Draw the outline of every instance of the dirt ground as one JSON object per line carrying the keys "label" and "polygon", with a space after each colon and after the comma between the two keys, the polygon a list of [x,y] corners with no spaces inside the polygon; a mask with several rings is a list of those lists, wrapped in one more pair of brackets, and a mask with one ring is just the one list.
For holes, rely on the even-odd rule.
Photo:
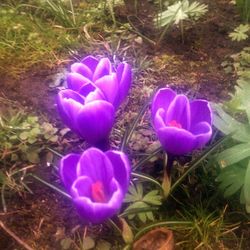
{"label": "dirt ground", "polygon": [[[182,44],[180,32],[177,28],[170,31],[159,48],[155,49],[145,41],[139,42],[135,40],[122,42],[122,46],[129,46],[127,52],[127,60],[133,64],[135,63],[135,50],[138,57],[144,59],[151,64],[135,75],[133,85],[128,100],[124,105],[117,119],[122,119],[122,115],[132,112],[138,112],[147,95],[147,87],[150,91],[160,86],[170,86],[180,93],[184,92],[191,97],[205,98],[211,101],[218,102],[229,98],[229,92],[233,90],[236,78],[225,73],[221,65],[227,56],[239,51],[245,43],[234,43],[229,39],[227,34],[240,22],[234,7],[229,5],[227,0],[218,0],[216,1],[207,1],[209,5],[209,13],[196,25],[190,26],[185,32],[185,40]],[[27,193],[21,196],[17,194],[7,198],[8,213],[0,213],[0,218],[7,227],[30,246],[37,250],[62,249],[59,241],[67,236],[72,236],[76,231],[83,232],[84,227],[72,205],[67,199],[36,181],[32,180],[29,186],[34,194]],[[4,76],[0,76],[0,95],[18,103],[37,115],[44,117],[58,127],[63,127],[56,110],[55,101],[58,88],[50,88],[50,76],[59,71],[56,67],[52,70],[41,69],[37,68],[28,72],[20,79],[8,79]],[[56,173],[44,163],[33,169],[36,174],[50,183],[60,186]],[[0,240],[1,244],[0,249],[6,250],[21,249],[23,248],[1,229]],[[104,237],[108,234],[111,240],[110,233],[104,225],[88,228],[87,234]],[[61,144],[61,148],[64,153],[69,151],[70,146]],[[102,51],[103,45],[95,53],[107,53]],[[147,36],[148,30],[142,27],[142,31]],[[133,35],[134,40],[138,37]],[[82,57],[86,56],[82,52]]]}

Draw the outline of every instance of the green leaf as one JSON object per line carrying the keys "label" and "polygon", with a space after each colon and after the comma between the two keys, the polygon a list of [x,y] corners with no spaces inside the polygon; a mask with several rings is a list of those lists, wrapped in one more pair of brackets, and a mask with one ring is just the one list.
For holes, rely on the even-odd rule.
{"label": "green leaf", "polygon": [[29,137],[28,139],[28,143],[33,144],[37,141],[37,138],[35,137]]}
{"label": "green leaf", "polygon": [[188,0],[182,0],[184,1],[179,1],[169,6],[168,7],[166,11],[161,12],[155,20],[156,24],[159,19],[159,26],[163,27],[169,25],[173,23],[175,24],[179,24],[182,20],[188,19],[192,19],[196,20],[207,12],[207,5],[198,3],[197,1],[193,2],[190,4]]}
{"label": "green leaf", "polygon": [[19,134],[19,138],[22,140],[26,140],[28,138],[29,134],[27,131],[25,131]]}
{"label": "green leaf", "polygon": [[144,223],[148,220],[147,219],[146,213],[138,213],[138,216],[140,220]]}
{"label": "green leaf", "polygon": [[11,154],[11,161],[13,162],[18,160],[19,158],[20,157],[16,154],[15,153]]}
{"label": "green leaf", "polygon": [[72,244],[72,240],[69,238],[65,238],[64,240],[63,238],[60,242],[60,244],[63,250],[67,250],[70,249]]}
{"label": "green leaf", "polygon": [[[235,88],[235,93],[231,101],[233,102],[236,98],[240,104],[237,108],[241,111],[245,111],[247,115],[249,123],[250,123],[250,97],[249,99],[250,93],[250,80],[248,81],[242,80],[237,82],[238,85]],[[240,76],[245,77],[247,76],[243,74]],[[249,78],[250,76],[250,69],[249,72]]]}
{"label": "green leaf", "polygon": [[9,140],[13,141],[18,139],[17,135],[12,135],[14,136],[10,136],[9,139]]}
{"label": "green leaf", "polygon": [[104,240],[99,240],[97,243],[97,244],[95,249],[98,250],[110,250],[112,246],[111,243],[108,242]]}
{"label": "green leaf", "polygon": [[230,38],[234,41],[240,41],[245,40],[250,36],[246,33],[250,30],[250,26],[247,24],[241,24],[233,30],[235,31],[233,33],[232,31],[229,35]]}
{"label": "green leaf", "polygon": [[230,148],[225,150],[222,152],[218,154],[216,158],[222,168],[223,168],[238,162],[248,157],[250,157],[250,143],[240,143],[242,144],[238,144]]}
{"label": "green leaf", "polygon": [[129,214],[127,218],[132,219],[136,216],[144,223],[148,220],[154,220],[154,217],[152,212],[150,211],[146,211],[140,212],[140,208],[142,210],[146,208],[146,209],[151,207],[153,205],[159,206],[163,202],[161,201],[162,197],[163,196],[159,195],[159,190],[153,190],[148,193],[144,196],[143,195],[143,185],[140,183],[138,183],[134,186],[130,186],[129,188],[129,192],[126,196],[124,202],[131,203],[126,209],[125,212],[128,212],[132,210],[137,210],[136,213]]}
{"label": "green leaf", "polygon": [[250,205],[246,204],[246,209],[247,213],[250,213]]}
{"label": "green leaf", "polygon": [[141,200],[143,199],[143,190],[142,185],[141,183],[137,183],[137,185],[133,186],[132,185],[130,186],[127,194],[124,200],[124,202],[131,202]]}
{"label": "green leaf", "polygon": [[244,188],[241,189],[240,198],[240,203],[242,204],[246,204],[244,193]]}
{"label": "green leaf", "polygon": [[143,201],[150,204],[155,205],[161,205],[162,203],[162,196],[157,194],[159,194],[159,191],[158,190],[154,190],[148,193],[143,197]]}
{"label": "green leaf", "polygon": [[243,187],[244,183],[245,176],[246,172],[246,165],[248,161],[249,160],[244,160],[237,164],[232,165],[227,168],[222,170],[218,177],[217,176],[216,181],[220,182],[219,188],[223,193],[224,191],[224,197],[228,197],[234,194]]}
{"label": "green leaf", "polygon": [[[135,202],[128,206],[126,210],[124,211],[134,210],[132,209],[148,208],[149,206],[149,205],[142,201],[138,201],[136,202]],[[147,219],[146,214],[145,212],[139,212],[136,214],[141,221],[145,223]],[[131,214],[133,215],[129,215],[128,218],[131,219],[135,217],[135,215]]]}
{"label": "green leaf", "polygon": [[5,182],[6,178],[6,177],[2,170],[0,170],[0,184],[3,184]]}
{"label": "green leaf", "polygon": [[39,163],[40,159],[39,160],[39,155],[37,151],[29,151],[31,152],[27,152],[26,155],[29,162],[34,163]]}
{"label": "green leaf", "polygon": [[57,142],[58,141],[58,137],[59,136],[55,135],[51,137],[50,136],[49,141],[53,142]]}
{"label": "green leaf", "polygon": [[36,116],[28,116],[27,118],[27,122],[31,124],[37,123],[38,121],[38,117]]}
{"label": "green leaf", "polygon": [[147,212],[146,214],[148,219],[152,221],[156,220],[155,219],[154,216],[152,212]]}
{"label": "green leaf", "polygon": [[82,246],[84,247],[81,249],[86,250],[93,249],[95,246],[95,242],[93,238],[89,237],[85,237],[82,241]]}
{"label": "green leaf", "polygon": [[249,207],[250,209],[250,160],[249,160],[245,176],[244,191],[244,195],[246,204],[246,208],[248,212],[250,212]]}
{"label": "green leaf", "polygon": [[231,116],[224,111],[220,105],[214,104],[212,104],[214,110],[215,108],[216,113],[214,114],[213,125],[222,132],[227,135],[228,134],[233,133],[232,138],[233,138],[238,141],[243,142],[249,142],[250,140],[250,125],[241,123],[236,120]]}
{"label": "green leaf", "polygon": [[40,134],[41,132],[41,130],[39,128],[35,127],[34,128],[33,127],[29,133],[31,136],[36,136]]}

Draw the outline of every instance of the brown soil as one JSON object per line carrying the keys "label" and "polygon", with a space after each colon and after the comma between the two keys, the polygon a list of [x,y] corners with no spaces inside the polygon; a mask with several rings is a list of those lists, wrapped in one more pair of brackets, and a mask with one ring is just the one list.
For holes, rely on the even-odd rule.
{"label": "brown soil", "polygon": [[[178,29],[171,30],[159,49],[154,49],[144,41],[138,43],[136,35],[131,35],[130,40],[123,41],[122,46],[129,46],[126,52],[129,61],[136,64],[141,63],[142,69],[149,60],[152,64],[136,75],[129,99],[122,109],[126,114],[138,111],[148,95],[145,86],[152,90],[159,86],[168,85],[180,92],[186,93],[191,97],[199,97],[206,98],[211,101],[221,101],[227,98],[235,83],[235,79],[230,75],[226,75],[221,65],[225,57],[240,50],[245,44],[232,43],[227,35],[238,23],[240,19],[231,20],[237,15],[233,6],[229,5],[227,0],[207,1],[209,5],[209,12],[197,25],[187,27],[184,44],[182,43],[180,34]],[[8,213],[0,213],[0,219],[8,228],[29,245],[37,250],[62,249],[59,241],[67,236],[73,236],[75,231],[84,232],[84,227],[70,202],[60,195],[36,181],[32,181],[30,187],[34,194],[14,195],[7,199]],[[14,80],[1,77],[0,84],[1,88],[0,94],[9,99],[14,100],[27,107],[34,113],[44,116],[51,122],[61,127],[62,125],[56,111],[55,100],[57,89],[49,88],[48,76],[54,72],[38,71],[26,74],[22,79]],[[20,245],[11,237],[1,230],[0,237],[0,248],[5,250],[22,249]],[[35,173],[49,182],[60,186],[57,176],[51,174],[52,170],[44,165],[40,165],[36,167]],[[87,234],[97,238],[104,238],[111,235],[110,231],[102,225],[88,228]],[[95,53],[103,49],[98,48]],[[112,249],[119,249],[115,245]],[[64,147],[61,151],[67,151]],[[73,245],[71,249],[76,249]]]}

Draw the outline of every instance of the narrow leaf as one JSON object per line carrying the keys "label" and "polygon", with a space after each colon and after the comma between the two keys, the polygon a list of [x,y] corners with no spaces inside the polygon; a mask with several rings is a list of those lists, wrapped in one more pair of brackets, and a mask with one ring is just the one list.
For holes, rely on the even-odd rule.
{"label": "narrow leaf", "polygon": [[[250,159],[249,161],[245,177],[244,190],[244,195],[246,203],[246,204],[248,207],[249,209],[250,207]],[[249,211],[250,213],[250,210]]]}
{"label": "narrow leaf", "polygon": [[240,143],[242,144],[238,144],[230,148],[225,150],[222,152],[217,156],[217,160],[220,164],[222,168],[223,168],[238,162],[248,157],[250,157],[250,143]]}

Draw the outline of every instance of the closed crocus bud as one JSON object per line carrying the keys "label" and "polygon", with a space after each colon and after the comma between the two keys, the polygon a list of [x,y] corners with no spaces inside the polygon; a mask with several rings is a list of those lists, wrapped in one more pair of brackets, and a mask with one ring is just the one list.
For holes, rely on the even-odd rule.
{"label": "closed crocus bud", "polygon": [[81,155],[75,154],[69,154],[62,158],[60,165],[60,175],[66,189],[71,196],[78,212],[86,223],[100,223],[116,214],[120,208],[126,193],[129,185],[131,169],[130,164],[125,154],[121,152],[112,150],[105,152],[105,153],[96,148],[90,148]]}
{"label": "closed crocus bud", "polygon": [[184,95],[178,95],[172,90],[168,88],[163,88],[158,90],[154,97],[152,104],[152,119],[153,125],[164,150],[168,153],[174,155],[180,155],[188,153],[196,149],[200,149],[210,140],[212,133],[211,122],[212,124],[212,112],[208,101],[199,99],[191,101]]}
{"label": "closed crocus bud", "polygon": [[115,111],[113,105],[105,100],[102,95],[98,89],[91,91],[85,89],[84,95],[80,95],[79,93],[69,89],[65,90],[61,90],[58,94],[57,103],[58,110],[61,117],[63,121],[72,131],[76,133],[88,142],[89,144],[98,146],[101,148],[105,148],[108,141],[109,135],[113,126],[115,117]]}
{"label": "closed crocus bud", "polygon": [[93,86],[98,87],[105,99],[105,100],[109,102],[117,109],[121,103],[127,95],[131,84],[132,78],[132,74],[130,65],[124,62],[120,63],[116,69],[113,68],[109,59],[107,58],[103,58],[99,60],[92,56],[86,56],[82,61],[78,63],[74,63],[71,67],[71,72],[67,76],[67,82],[69,88],[80,93],[82,92],[82,88],[86,88],[86,86]]}

